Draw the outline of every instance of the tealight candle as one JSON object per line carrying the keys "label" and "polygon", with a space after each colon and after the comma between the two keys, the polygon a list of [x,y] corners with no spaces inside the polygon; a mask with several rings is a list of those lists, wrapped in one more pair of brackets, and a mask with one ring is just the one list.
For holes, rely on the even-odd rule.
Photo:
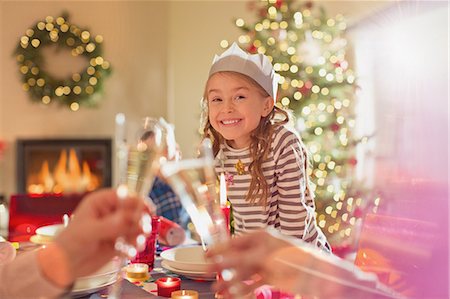
{"label": "tealight candle", "polygon": [[157,290],[157,295],[160,296],[166,297],[170,297],[173,291],[174,292],[180,290],[181,279],[176,277],[164,277],[156,280]]}
{"label": "tealight candle", "polygon": [[193,290],[181,290],[172,293],[171,299],[198,299],[198,292]]}
{"label": "tealight candle", "polygon": [[147,264],[141,263],[135,263],[128,265],[126,268],[126,276],[131,279],[142,281],[145,281],[148,277],[148,271],[149,269]]}

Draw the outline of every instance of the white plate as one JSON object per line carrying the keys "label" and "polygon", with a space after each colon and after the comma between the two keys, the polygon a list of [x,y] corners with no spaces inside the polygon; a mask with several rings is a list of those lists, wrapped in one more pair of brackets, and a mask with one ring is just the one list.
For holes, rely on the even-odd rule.
{"label": "white plate", "polygon": [[40,227],[36,229],[35,233],[38,235],[48,237],[54,237],[58,234],[64,229],[64,225],[62,224],[56,224],[52,225],[49,225]]}
{"label": "white plate", "polygon": [[192,246],[188,247],[184,247],[174,248],[164,251],[160,254],[161,258],[166,262],[165,264],[173,268],[185,271],[206,272],[208,268],[211,264],[205,260],[205,253],[202,246]]}
{"label": "white plate", "polygon": [[167,261],[162,261],[161,264],[162,267],[172,272],[186,277],[190,279],[197,280],[205,280],[212,281],[216,279],[216,273],[199,272],[195,271],[189,271],[177,269],[172,267],[165,262]]}
{"label": "white plate", "polygon": [[78,278],[75,282],[71,294],[74,296],[78,296],[95,292],[113,283],[117,280],[120,260],[118,258],[114,258],[109,262],[91,275]]}
{"label": "white plate", "polygon": [[70,294],[72,298],[73,297],[79,297],[97,292],[98,291],[111,285],[116,282],[117,278],[115,275],[113,279],[102,284],[97,286],[88,288],[80,289],[73,289]]}
{"label": "white plate", "polygon": [[44,245],[49,244],[53,242],[53,238],[39,235],[34,235],[30,237],[30,242],[35,243],[33,244]]}

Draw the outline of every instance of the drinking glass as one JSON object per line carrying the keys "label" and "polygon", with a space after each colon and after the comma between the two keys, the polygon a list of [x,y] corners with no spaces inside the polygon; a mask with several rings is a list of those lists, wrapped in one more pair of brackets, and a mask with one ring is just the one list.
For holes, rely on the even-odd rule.
{"label": "drinking glass", "polygon": [[201,155],[198,159],[189,159],[178,161],[168,162],[161,166],[161,172],[178,195],[182,204],[188,213],[201,239],[204,249],[209,245],[213,245],[225,241],[229,238],[226,221],[223,215],[217,195],[216,188],[216,177],[214,169],[214,160],[208,139],[202,144]]}
{"label": "drinking glass", "polygon": [[[132,121],[127,121],[124,114],[120,113],[116,115],[115,141],[116,147],[118,176],[117,191],[119,198],[124,198],[129,195],[138,196],[151,203],[148,197],[149,192],[155,177],[159,171],[161,163],[173,158],[176,154],[176,144],[174,136],[173,127],[162,118],[158,119],[146,117],[140,122]],[[148,247],[154,251],[154,247],[147,244],[152,235],[152,218],[148,215],[144,215],[142,221],[142,226],[145,236],[139,236],[138,241],[138,249],[126,243],[123,238],[117,238],[115,247],[122,256],[117,280],[110,289],[108,297],[116,299],[120,297],[120,288],[122,277],[121,269],[126,262],[126,255],[130,258],[135,257],[139,249],[144,249]]]}
{"label": "drinking glass", "polygon": [[[196,159],[183,160],[176,162],[168,162],[161,166],[161,172],[178,195],[182,204],[188,213],[200,237],[203,248],[206,252],[207,247],[216,245],[225,242],[229,239],[228,224],[221,209],[219,200],[217,194],[216,181],[216,175],[214,169],[214,160],[210,142],[207,138],[202,144],[200,151],[200,157]],[[232,269],[226,269],[217,275],[217,279],[232,279],[233,272]],[[238,290],[235,294],[237,298],[241,298],[244,294]],[[221,294],[216,294],[215,298],[222,298]]]}

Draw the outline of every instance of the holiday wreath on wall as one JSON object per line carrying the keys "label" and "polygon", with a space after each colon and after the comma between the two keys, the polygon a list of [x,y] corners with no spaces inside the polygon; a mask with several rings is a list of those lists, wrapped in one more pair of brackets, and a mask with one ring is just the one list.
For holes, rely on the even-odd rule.
{"label": "holiday wreath on wall", "polygon": [[[14,53],[19,67],[24,90],[28,92],[32,101],[42,103],[46,105],[55,102],[76,112],[81,106],[90,107],[97,106],[105,77],[111,73],[110,63],[104,59],[102,49],[103,36],[99,35],[94,36],[87,30],[70,23],[66,13],[56,18],[48,16],[42,21],[38,21],[35,25],[28,29],[20,39],[19,43]],[[46,71],[45,64],[46,59],[42,53],[42,49],[47,46],[69,49],[74,57],[81,56],[87,58],[87,64],[81,72],[77,72],[66,78],[58,78]]]}

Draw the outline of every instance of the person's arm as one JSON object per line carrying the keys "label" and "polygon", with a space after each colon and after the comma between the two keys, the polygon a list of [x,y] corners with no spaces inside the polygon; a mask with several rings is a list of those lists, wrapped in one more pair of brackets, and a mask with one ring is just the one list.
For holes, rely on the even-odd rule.
{"label": "person's arm", "polygon": [[275,231],[258,231],[231,239],[227,244],[219,245],[209,250],[207,255],[214,263],[210,271],[221,273],[225,269],[232,275],[216,282],[214,289],[221,292],[228,298],[236,298],[233,294],[241,294],[243,290],[251,293],[258,287],[264,284],[268,284],[279,288],[286,292],[308,296],[323,298],[388,298],[395,295],[391,292],[382,290],[375,275],[364,273],[349,263],[329,254],[318,251],[316,247],[301,240],[286,237]]}
{"label": "person's arm", "polygon": [[307,180],[306,157],[299,139],[294,133],[287,130],[282,130],[280,140],[276,152],[276,160],[277,188],[279,195],[278,208],[280,219],[280,230],[282,234],[296,237],[311,243],[329,252],[329,246],[324,235],[317,226],[315,216],[315,205],[312,197],[307,190]]}
{"label": "person's arm", "polygon": [[118,237],[124,237],[127,243],[135,246],[137,236],[143,232],[140,223],[143,214],[147,211],[143,199],[135,197],[123,199],[118,198],[114,189],[96,191],[87,195],[74,212],[75,216],[67,228],[60,233],[52,244],[33,252],[23,254],[16,259],[0,268],[0,298],[53,298],[62,295],[74,282],[78,278],[90,274],[111,260],[117,253],[114,247],[115,242]]}
{"label": "person's arm", "polygon": [[[41,266],[38,260],[38,250],[21,254],[12,262],[0,266],[0,298],[57,298],[66,292],[66,288],[62,287],[51,281],[43,274]],[[61,269],[55,269],[56,272]]]}

